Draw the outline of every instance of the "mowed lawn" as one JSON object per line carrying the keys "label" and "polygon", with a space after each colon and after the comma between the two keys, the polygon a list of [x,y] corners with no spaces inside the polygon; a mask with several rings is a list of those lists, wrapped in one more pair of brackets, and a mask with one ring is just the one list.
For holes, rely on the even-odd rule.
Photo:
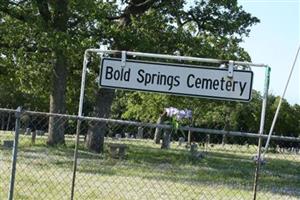
{"label": "mowed lawn", "polygon": [[[152,140],[138,140],[134,139],[120,140],[105,139],[105,153],[101,155],[94,154],[86,151],[81,142],[79,153],[74,199],[110,199],[114,200],[129,199],[230,199],[253,199],[253,184],[255,165],[251,158],[256,152],[256,146],[226,145],[212,145],[207,148],[201,147],[197,150],[203,152],[204,158],[194,158],[188,149],[173,142],[170,150],[162,150],[159,145],[155,145]],[[31,145],[29,136],[22,136],[20,138],[20,150],[18,154],[17,170],[15,186],[15,199],[49,199],[53,200],[70,199],[73,168],[74,138],[68,138],[65,146],[61,146],[54,148],[45,146],[45,137],[38,137],[35,145]],[[300,154],[284,153],[286,154],[268,154],[267,163],[262,168],[259,185],[258,199],[300,199]],[[12,150],[0,147],[0,199],[6,199],[8,195]],[[122,160],[109,158],[107,143],[122,143],[127,145],[126,157]],[[0,140],[14,138],[10,133],[0,133]]]}

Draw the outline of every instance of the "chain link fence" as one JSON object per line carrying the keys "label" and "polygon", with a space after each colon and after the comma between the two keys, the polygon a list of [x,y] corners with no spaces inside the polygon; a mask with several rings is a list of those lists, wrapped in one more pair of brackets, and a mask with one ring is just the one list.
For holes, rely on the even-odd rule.
{"label": "chain link fence", "polygon": [[[256,164],[254,157],[257,153],[257,135],[251,134],[192,128],[187,128],[180,134],[168,133],[168,126],[108,119],[102,119],[86,117],[79,118],[75,116],[24,111],[19,118],[15,118],[15,110],[0,109],[1,122],[0,141],[0,199],[7,199],[11,191],[10,187],[12,170],[12,143],[16,133],[19,133],[17,156],[16,173],[13,190],[13,199],[71,199],[73,190],[73,199],[165,199],[253,199],[253,187]],[[279,137],[272,140],[271,146],[262,163],[259,175],[257,199],[300,199],[300,159],[299,144],[300,138],[287,138]],[[47,145],[49,134],[49,123],[52,117],[56,117],[53,121],[54,130],[63,130],[65,137],[65,144],[53,146]],[[104,135],[103,153],[99,154],[88,150],[86,143],[92,142],[89,138],[91,134],[101,134],[102,130],[107,130]],[[79,119],[80,123],[78,146],[76,144],[76,130]],[[160,133],[162,138],[157,145],[154,141],[155,133]],[[20,130],[14,130],[15,124],[19,119],[20,125]],[[75,169],[73,163],[77,163]],[[73,175],[76,168],[76,176]],[[75,184],[73,189],[72,180]],[[77,162],[73,161],[77,158]]]}

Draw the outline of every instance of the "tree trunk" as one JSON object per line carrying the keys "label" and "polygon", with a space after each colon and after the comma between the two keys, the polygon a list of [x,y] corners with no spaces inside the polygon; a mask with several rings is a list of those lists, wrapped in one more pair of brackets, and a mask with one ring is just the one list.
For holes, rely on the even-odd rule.
{"label": "tree trunk", "polygon": [[98,153],[103,152],[104,138],[105,133],[106,129],[106,124],[101,122],[92,122],[89,124],[89,128],[88,130],[86,139],[85,143],[87,148],[91,151]]}
{"label": "tree trunk", "polygon": [[171,132],[169,129],[166,129],[164,132],[162,142],[161,149],[169,149],[170,147]]}
{"label": "tree trunk", "polygon": [[[156,127],[155,129],[154,140],[155,144],[160,144],[161,134],[161,128]],[[156,124],[161,124],[162,122],[162,116],[160,116],[157,121]]]}
{"label": "tree trunk", "polygon": [[[55,54],[56,54],[56,60],[54,64],[54,66],[52,78],[52,90],[50,96],[50,113],[65,113],[65,96],[66,92],[67,70],[67,63],[66,58],[62,51],[58,50]],[[48,131],[49,133],[47,144],[50,145],[64,144],[64,142],[65,122],[59,117],[50,117],[49,120],[49,127]]]}
{"label": "tree trunk", "polygon": [[[95,124],[90,124],[89,129],[87,133],[86,140],[86,147],[90,150],[96,152],[103,152],[104,136],[106,132],[106,123],[99,123]],[[101,88],[103,89],[98,89],[96,96],[96,105],[94,109],[94,115],[100,117],[109,117],[111,109],[111,107],[115,94],[114,90],[107,89]],[[119,19],[119,25],[124,28],[128,27],[131,22],[131,15],[141,14],[145,12],[152,6],[155,1],[148,1],[145,4],[138,6],[133,3],[128,5],[124,10],[122,15]],[[117,42],[112,45],[115,49],[129,49],[125,46],[121,45]]]}
{"label": "tree trunk", "polygon": [[[99,153],[103,152],[104,140],[105,133],[107,132],[107,128],[106,123],[100,122],[96,122],[98,123],[90,123],[86,138],[86,142],[85,144],[87,148],[91,151]],[[97,117],[106,118],[110,117],[111,106],[115,95],[115,91],[110,89],[103,88],[96,90],[96,102],[93,115]]]}
{"label": "tree trunk", "polygon": [[[68,0],[60,0],[58,1],[54,1],[53,8],[53,16],[50,20],[51,17],[49,7],[39,4],[39,11],[44,21],[48,25],[44,28],[51,24],[51,28],[53,32],[57,37],[57,45],[53,50],[55,58],[52,75],[52,84],[50,96],[50,109],[49,109],[51,113],[65,113],[66,109],[65,101],[65,97],[67,84],[67,76],[68,70],[67,63],[67,56],[64,50],[65,47],[60,45],[60,43],[68,42],[64,37],[60,37],[61,33],[66,34],[67,32],[67,25],[69,16],[68,7]],[[50,145],[64,144],[65,140],[64,141],[65,123],[60,117],[50,117],[48,130],[49,134],[47,144]],[[53,23],[48,24],[52,19]]]}

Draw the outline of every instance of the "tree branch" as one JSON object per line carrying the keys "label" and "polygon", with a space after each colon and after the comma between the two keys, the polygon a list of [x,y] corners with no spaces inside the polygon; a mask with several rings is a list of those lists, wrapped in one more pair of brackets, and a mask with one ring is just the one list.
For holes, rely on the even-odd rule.
{"label": "tree branch", "polygon": [[13,18],[26,23],[29,21],[27,16],[26,18],[25,15],[22,14],[14,11],[15,10],[9,9],[6,7],[2,7],[1,5],[0,9],[0,13],[1,12],[7,15],[8,15]]}
{"label": "tree branch", "polygon": [[67,28],[68,23],[67,25],[69,19],[68,6],[68,0],[55,0],[54,10],[53,15],[53,27],[58,31],[64,32],[68,29]]}
{"label": "tree branch", "polygon": [[199,21],[192,12],[187,13],[191,16],[192,20],[189,21],[194,21],[197,25],[198,29],[198,33],[195,35],[198,35],[201,31],[202,27],[200,22]]}
{"label": "tree branch", "polygon": [[4,43],[0,43],[0,47],[6,49],[17,49],[24,48],[26,52],[34,52],[38,51],[42,53],[44,53],[51,52],[49,48],[39,47],[38,47],[35,45],[25,46],[23,43],[19,44],[13,44],[15,45]]}
{"label": "tree branch", "polygon": [[150,7],[154,5],[154,3],[158,2],[160,0],[147,0],[141,3],[135,3],[134,1],[128,2],[128,6],[124,9],[122,14],[118,16],[107,17],[108,20],[115,20],[119,19],[121,20],[121,24],[125,26],[129,24],[131,22],[130,17],[132,15],[136,16],[137,15],[145,13]]}
{"label": "tree branch", "polygon": [[111,16],[110,18],[110,16],[105,19],[107,19],[112,21],[115,20],[122,18],[124,15],[122,14],[123,15],[115,16]]}
{"label": "tree branch", "polygon": [[17,2],[9,1],[8,3],[12,5],[19,6],[27,2],[29,0],[24,0]]}
{"label": "tree branch", "polygon": [[138,7],[144,6],[152,2],[152,4],[157,0],[147,0],[141,3],[136,4],[132,2],[129,2],[129,5],[133,6]]}
{"label": "tree branch", "polygon": [[29,11],[24,10],[22,6],[19,6],[27,2],[29,0],[23,0],[18,2],[14,1],[6,1],[6,4],[3,4],[5,3],[0,4],[0,12],[5,13],[3,14],[7,15],[12,18],[20,21],[25,23],[29,23],[31,21],[35,21],[34,18],[35,17],[28,12]]}
{"label": "tree branch", "polygon": [[52,20],[51,13],[50,13],[48,4],[47,0],[36,0],[36,1],[38,8],[40,14],[46,25],[47,26],[48,26],[50,21]]}

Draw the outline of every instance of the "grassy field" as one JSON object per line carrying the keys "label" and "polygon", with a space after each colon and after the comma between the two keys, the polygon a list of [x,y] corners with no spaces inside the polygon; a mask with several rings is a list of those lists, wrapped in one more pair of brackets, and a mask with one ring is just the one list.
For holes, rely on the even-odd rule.
{"label": "grassy field", "polygon": [[[151,140],[116,140],[107,139],[105,151],[104,155],[99,155],[87,152],[81,144],[79,154],[75,192],[75,199],[111,199],[115,200],[130,199],[252,199],[253,176],[256,164],[250,159],[256,152],[256,146],[249,147],[236,145],[214,145],[205,150],[200,148],[199,150],[204,152],[204,158],[200,159],[193,157],[185,147],[179,147],[174,143],[169,150],[162,150],[159,145],[155,145]],[[45,138],[39,137],[34,145],[30,145],[30,137],[21,135],[20,140],[20,149],[18,156],[15,195],[15,199],[70,199],[72,175],[74,142],[72,138],[67,139],[67,145],[54,148],[45,146]],[[258,199],[300,199],[300,154],[268,154],[267,164],[263,166],[260,178]],[[11,158],[11,150],[0,147],[0,199],[6,199],[9,185]],[[122,160],[110,158],[107,148],[107,144],[112,142],[125,143],[128,147],[126,158]],[[13,138],[11,134],[0,133],[0,140]]]}

